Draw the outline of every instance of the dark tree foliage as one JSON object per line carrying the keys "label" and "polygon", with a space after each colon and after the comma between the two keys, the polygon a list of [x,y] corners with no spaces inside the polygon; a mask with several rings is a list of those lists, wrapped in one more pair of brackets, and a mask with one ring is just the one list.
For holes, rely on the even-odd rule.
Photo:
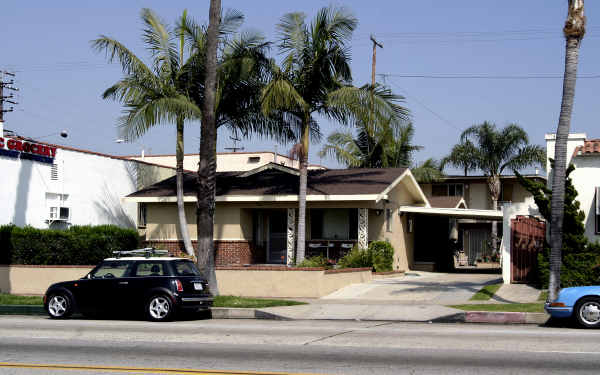
{"label": "dark tree foliage", "polygon": [[[596,243],[590,243],[585,236],[585,214],[580,209],[580,203],[576,199],[578,194],[569,175],[576,168],[571,164],[566,171],[563,233],[561,287],[566,287],[597,284],[600,280],[600,245]],[[551,219],[551,206],[552,192],[544,183],[527,178],[515,172],[519,183],[532,194],[542,216],[550,223]],[[544,288],[548,286],[550,267],[550,245],[545,241],[544,248],[538,256],[538,280]],[[554,160],[550,159],[552,167],[554,169]]]}

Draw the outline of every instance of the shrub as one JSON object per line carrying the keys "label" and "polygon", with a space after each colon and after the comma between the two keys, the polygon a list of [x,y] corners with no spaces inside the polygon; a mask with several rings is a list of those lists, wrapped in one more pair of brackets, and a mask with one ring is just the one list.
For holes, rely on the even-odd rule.
{"label": "shrub", "polygon": [[393,262],[394,250],[391,244],[385,241],[376,241],[369,244],[369,251],[371,252],[373,259],[373,266],[376,272],[388,272],[393,270]]}
{"label": "shrub", "polygon": [[0,264],[10,264],[12,255],[12,247],[11,238],[12,232],[15,227],[14,225],[2,225],[0,228]]}
{"label": "shrub", "polygon": [[[96,264],[106,257],[112,256],[112,252],[116,250],[129,250],[138,247],[139,237],[135,230],[125,229],[110,225],[100,226],[75,226],[65,230],[39,229],[31,227],[13,227],[7,240],[2,235],[1,244],[10,243],[11,254],[7,263],[41,265],[91,265]],[[0,233],[5,233],[3,227]]]}
{"label": "shrub", "polygon": [[375,241],[370,244],[368,249],[363,250],[359,249],[355,246],[351,251],[338,262],[339,268],[371,268],[377,272],[387,272],[393,270],[393,261],[394,249],[387,241]]}
{"label": "shrub", "polygon": [[303,261],[296,265],[298,267],[318,267],[331,268],[330,264],[328,263],[328,259],[321,255],[317,255],[319,256],[314,256],[309,258],[305,258]]}

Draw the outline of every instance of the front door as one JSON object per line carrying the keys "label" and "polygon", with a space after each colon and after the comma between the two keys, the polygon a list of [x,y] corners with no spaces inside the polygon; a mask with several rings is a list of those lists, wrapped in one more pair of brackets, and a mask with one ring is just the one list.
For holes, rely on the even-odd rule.
{"label": "front door", "polygon": [[267,257],[267,263],[284,264],[286,263],[287,246],[287,218],[286,211],[280,210],[282,211],[277,210],[269,214],[269,237]]}

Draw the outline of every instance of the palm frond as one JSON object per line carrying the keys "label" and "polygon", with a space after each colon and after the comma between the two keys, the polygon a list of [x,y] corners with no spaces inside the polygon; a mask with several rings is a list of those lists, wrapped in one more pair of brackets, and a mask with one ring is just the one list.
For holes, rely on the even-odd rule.
{"label": "palm frond", "polygon": [[125,74],[133,74],[147,76],[151,76],[152,72],[141,59],[140,59],[131,51],[118,41],[102,34],[99,38],[91,41],[92,48],[97,52],[104,52],[109,63],[113,63],[116,59],[121,65],[122,69]]}
{"label": "palm frond", "polygon": [[143,39],[149,50],[154,58],[155,71],[158,72],[162,70],[166,71],[170,75],[174,75],[179,69],[180,63],[176,44],[173,39],[173,35],[166,24],[150,9],[144,8],[141,12],[141,17],[145,26],[142,32]]}

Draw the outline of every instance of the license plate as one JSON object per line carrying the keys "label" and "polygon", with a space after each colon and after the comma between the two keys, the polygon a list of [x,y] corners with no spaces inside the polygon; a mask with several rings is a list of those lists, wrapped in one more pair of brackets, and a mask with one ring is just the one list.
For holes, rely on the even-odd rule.
{"label": "license plate", "polygon": [[203,290],[203,287],[201,283],[194,283],[194,289],[197,290]]}

